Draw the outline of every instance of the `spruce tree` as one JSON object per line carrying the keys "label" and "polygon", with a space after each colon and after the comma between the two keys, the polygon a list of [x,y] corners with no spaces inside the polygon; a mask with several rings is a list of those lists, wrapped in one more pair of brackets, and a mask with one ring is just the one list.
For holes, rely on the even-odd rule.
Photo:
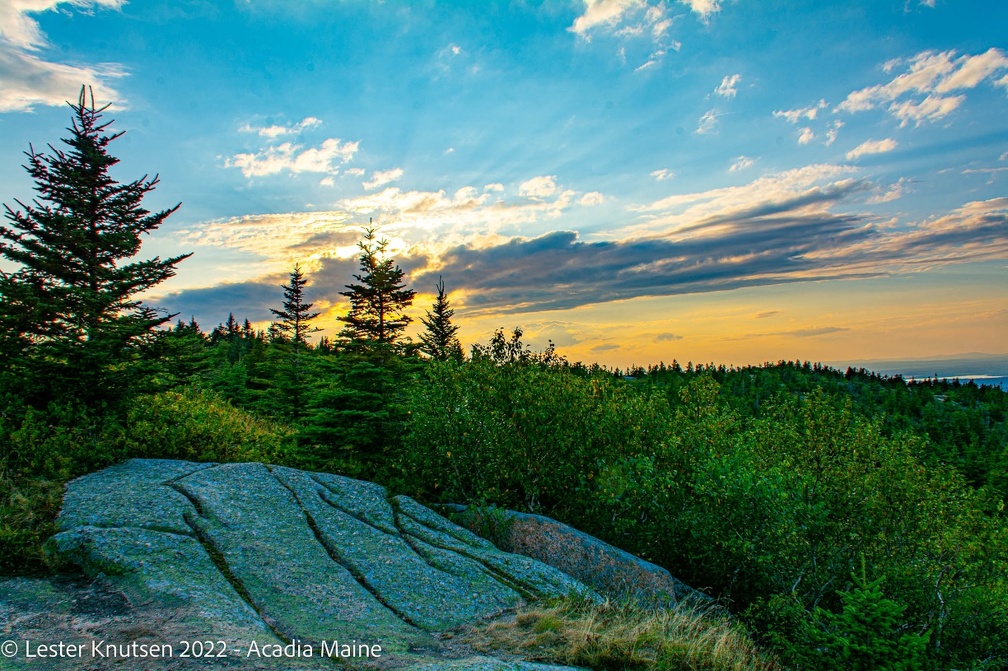
{"label": "spruce tree", "polygon": [[461,360],[463,355],[461,344],[456,336],[459,327],[450,322],[455,311],[450,307],[445,290],[443,278],[439,276],[439,281],[435,287],[437,291],[437,297],[432,307],[421,320],[425,327],[425,331],[420,336],[423,352],[435,359],[443,360],[450,359]]}
{"label": "spruce tree", "polygon": [[148,388],[155,375],[157,329],[173,317],[142,304],[136,296],[175,275],[177,264],[191,254],[162,259],[134,260],[141,246],[141,235],[156,230],[179,206],[153,213],[144,208],[141,201],[157,186],[158,177],[144,178],[119,184],[108,172],[119,161],[108,153],[109,145],[123,134],[110,132],[102,116],[108,105],[96,109],[93,95],[82,88],[77,104],[70,104],[73,115],[65,150],[50,145],[48,155],[29,146],[26,169],[34,181],[37,195],[29,205],[17,199],[18,211],[4,205],[9,226],[0,226],[0,254],[16,267],[9,273],[0,272],[0,343],[4,372],[18,381],[19,390],[40,406],[54,400],[83,402],[88,406],[115,405],[134,392]]}
{"label": "spruce tree", "polygon": [[295,265],[287,285],[283,285],[284,301],[280,310],[270,308],[270,310],[279,320],[271,323],[270,330],[274,332],[279,340],[293,344],[295,352],[308,345],[306,336],[319,330],[310,326],[310,321],[318,317],[320,313],[311,311],[313,304],[304,302],[304,290],[307,282],[299,266]]}
{"label": "spruce tree", "polygon": [[320,330],[310,326],[311,320],[319,316],[318,312],[311,312],[312,304],[304,301],[304,291],[307,281],[299,268],[296,264],[290,275],[289,283],[283,286],[284,298],[281,310],[271,308],[270,311],[279,319],[270,325],[272,341],[285,362],[281,366],[272,388],[275,393],[271,403],[288,419],[297,420],[303,415],[303,404],[306,373],[302,355],[302,351],[309,348],[307,335]]}
{"label": "spruce tree", "polygon": [[386,345],[395,344],[412,319],[403,312],[412,304],[415,294],[412,289],[407,289],[403,280],[405,272],[390,258],[386,258],[387,240],[376,240],[374,227],[368,227],[365,231],[363,240],[358,243],[360,250],[360,273],[352,275],[357,282],[346,285],[348,290],[340,294],[350,299],[351,307],[346,316],[338,318],[346,324],[340,335],[345,339]]}

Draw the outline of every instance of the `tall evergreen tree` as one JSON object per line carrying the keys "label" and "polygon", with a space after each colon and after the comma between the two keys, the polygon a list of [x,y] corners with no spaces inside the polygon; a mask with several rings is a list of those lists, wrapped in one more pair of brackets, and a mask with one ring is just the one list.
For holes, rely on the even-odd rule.
{"label": "tall evergreen tree", "polygon": [[391,259],[386,257],[388,241],[376,239],[374,227],[368,227],[365,231],[363,240],[358,243],[360,250],[360,273],[352,275],[357,282],[346,285],[347,291],[340,294],[350,299],[351,305],[348,315],[338,318],[346,324],[340,335],[349,340],[393,345],[400,337],[411,320],[404,312],[412,303],[415,293],[412,289],[407,289],[403,280],[405,272]]}
{"label": "tall evergreen tree", "polygon": [[271,331],[276,333],[279,339],[292,344],[295,352],[307,346],[307,335],[320,329],[309,326],[311,321],[319,316],[319,312],[310,312],[314,304],[304,302],[304,291],[307,281],[300,269],[299,265],[295,265],[287,285],[281,286],[285,295],[281,310],[270,308],[270,312],[280,319],[270,324]]}
{"label": "tall evergreen tree", "polygon": [[448,359],[461,360],[463,355],[462,348],[456,334],[459,328],[450,321],[455,312],[450,306],[445,290],[443,278],[439,276],[439,281],[435,287],[437,291],[437,296],[431,310],[427,311],[421,321],[425,327],[425,331],[419,335],[422,343],[422,351],[435,359],[443,360]]}
{"label": "tall evergreen tree", "polygon": [[101,120],[108,105],[96,109],[93,95],[82,88],[77,104],[70,104],[73,115],[66,151],[49,145],[50,154],[39,153],[30,144],[26,169],[34,181],[37,195],[29,205],[16,199],[18,210],[5,205],[8,226],[0,226],[0,255],[15,264],[17,270],[0,274],[0,321],[5,372],[20,379],[19,385],[35,404],[56,400],[79,400],[90,406],[117,403],[152,379],[157,328],[174,317],[141,304],[136,296],[175,275],[177,264],[191,254],[162,259],[133,260],[141,247],[141,235],[157,229],[179,206],[153,213],[142,207],[143,198],[155,188],[159,179],[144,177],[128,183],[118,183],[108,172],[119,161],[108,153],[109,144],[123,134],[109,132],[110,123]]}
{"label": "tall evergreen tree", "polygon": [[311,320],[319,316],[318,312],[311,312],[313,304],[305,302],[304,291],[307,281],[299,268],[296,264],[290,275],[289,283],[283,286],[284,300],[281,309],[269,309],[279,319],[270,324],[272,339],[285,362],[281,366],[272,388],[274,395],[271,404],[281,411],[288,419],[297,420],[303,415],[303,403],[306,372],[302,352],[310,347],[306,335],[320,330],[310,325]]}

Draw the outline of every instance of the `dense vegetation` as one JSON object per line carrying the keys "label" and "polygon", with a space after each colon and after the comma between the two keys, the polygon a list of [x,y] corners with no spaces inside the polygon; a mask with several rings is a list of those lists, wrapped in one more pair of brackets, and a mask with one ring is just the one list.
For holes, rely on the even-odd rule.
{"label": "dense vegetation", "polygon": [[[297,266],[277,293],[276,322],[264,332],[231,316],[208,332],[193,321],[163,328],[168,318],[138,303],[136,293],[168,277],[183,258],[116,264],[137,251],[139,234],[157,226],[171,211],[150,215],[139,204],[157,180],[118,185],[108,179],[105,127],[81,97],[67,155],[45,157],[29,151],[29,170],[39,185],[40,202],[9,211],[0,251],[20,269],[0,276],[0,514],[0,574],[32,574],[55,570],[43,550],[68,479],[133,456],[215,461],[259,460],[366,477],[424,500],[494,504],[552,515],[670,569],[678,578],[719,598],[787,667],[836,669],[999,668],[1008,662],[1008,395],[999,389],[933,380],[917,383],[795,361],[742,368],[670,364],[624,372],[568,363],[553,350],[530,352],[519,330],[498,334],[463,357],[443,281],[418,345],[404,337],[413,293],[372,228],[364,231],[359,270],[346,287],[351,306],[340,335],[311,344],[313,307],[304,298],[309,281]],[[76,182],[77,191],[55,187]]]}

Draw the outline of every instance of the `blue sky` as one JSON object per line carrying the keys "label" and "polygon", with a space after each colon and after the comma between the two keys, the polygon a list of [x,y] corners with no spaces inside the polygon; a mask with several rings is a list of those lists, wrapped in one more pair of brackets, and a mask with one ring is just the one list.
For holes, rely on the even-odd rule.
{"label": "blue sky", "polygon": [[0,8],[0,172],[3,203],[31,196],[22,151],[65,136],[69,101],[88,82],[125,135],[113,145],[121,180],[159,172],[162,184],[150,198],[151,207],[183,206],[144,246],[145,255],[196,252],[149,300],[212,327],[228,313],[264,322],[295,262],[305,268],[325,332],[334,334],[362,226],[372,217],[419,294],[414,317],[421,316],[439,275],[445,276],[465,344],[485,340],[495,328],[521,325],[534,345],[551,338],[572,359],[623,365],[667,360],[747,363],[796,358],[836,362],[1008,352],[1008,3],[887,0],[839,3],[702,0],[579,0],[567,2],[406,2],[133,0],[6,0]]}

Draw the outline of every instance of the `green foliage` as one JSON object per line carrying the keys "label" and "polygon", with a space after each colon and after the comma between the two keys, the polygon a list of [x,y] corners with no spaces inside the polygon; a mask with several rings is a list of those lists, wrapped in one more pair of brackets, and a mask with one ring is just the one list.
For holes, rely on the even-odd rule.
{"label": "green foliage", "polygon": [[388,475],[389,460],[393,451],[399,448],[408,417],[406,403],[419,361],[414,358],[397,356],[389,345],[375,344],[365,349],[355,349],[321,357],[317,360],[318,372],[307,414],[301,424],[297,462],[298,467],[363,476]]}
{"label": "green foliage", "polygon": [[140,398],[131,408],[128,420],[129,440],[128,457],[165,458],[195,461],[231,462],[255,461],[278,463],[285,461],[294,449],[294,433],[282,425],[260,419],[233,407],[211,392],[188,389],[180,392],[169,392]]}
{"label": "green foliage", "polygon": [[661,413],[662,399],[642,397],[605,376],[584,377],[564,368],[551,369],[538,365],[499,365],[479,355],[471,363],[431,362],[410,403],[410,431],[402,460],[404,468],[431,489],[428,494],[442,498],[496,503],[535,511],[573,506],[578,488],[608,472],[626,466],[624,457],[662,439]]}
{"label": "green foliage", "polygon": [[54,521],[62,503],[63,486],[62,482],[45,478],[17,478],[7,471],[0,469],[0,575],[29,574],[47,572],[56,568],[42,548],[44,543],[56,530]]}
{"label": "green foliage", "polygon": [[281,359],[272,366],[276,373],[266,399],[279,417],[296,423],[305,412],[307,379],[310,375],[309,371],[310,361],[304,353],[311,348],[306,336],[319,330],[310,326],[311,320],[319,316],[319,312],[311,312],[312,304],[304,301],[304,289],[307,282],[297,264],[290,275],[289,283],[283,287],[284,299],[281,310],[269,309],[279,319],[269,325],[270,340],[275,346],[267,355],[268,362],[271,357]]}
{"label": "green foliage", "polygon": [[988,486],[1000,499],[1008,499],[1008,393],[994,386],[979,387],[973,383],[963,384],[935,379],[909,383],[899,377],[885,377],[860,369],[843,372],[816,364],[781,361],[758,367],[733,368],[701,366],[687,372],[675,363],[670,368],[663,365],[650,368],[643,382],[664,390],[673,400],[681,388],[698,374],[710,375],[721,385],[723,401],[743,418],[760,417],[774,407],[775,398],[807,395],[818,389],[832,405],[840,407],[849,402],[854,414],[875,421],[882,436],[892,438],[905,432],[928,439],[918,444],[916,457],[926,464],[941,464],[953,467],[974,487]]}
{"label": "green foliage", "polygon": [[206,358],[209,364],[199,384],[207,386],[238,407],[247,408],[255,407],[266,389],[271,386],[271,379],[266,370],[266,362],[268,347],[265,335],[254,331],[247,319],[242,326],[235,320],[233,314],[229,314],[226,324],[219,324],[208,336]]}
{"label": "green foliage", "polygon": [[902,618],[907,607],[884,597],[881,587],[882,579],[868,581],[855,575],[853,589],[842,594],[843,605],[842,612],[834,613],[817,607],[812,617],[802,620],[796,640],[786,642],[784,651],[790,661],[802,668],[817,668],[826,671],[921,671],[926,665],[926,647],[931,632],[920,633],[907,632]]}
{"label": "green foliage", "polygon": [[175,275],[175,266],[189,254],[166,259],[132,260],[140,250],[141,235],[157,229],[178,207],[152,214],[142,206],[142,199],[156,187],[157,177],[119,184],[108,172],[119,161],[108,153],[108,145],[122,134],[106,134],[110,124],[100,121],[106,107],[96,108],[82,87],[78,104],[71,106],[74,114],[66,151],[54,149],[48,156],[29,148],[27,170],[35,182],[36,198],[31,205],[18,201],[19,211],[5,205],[10,227],[0,226],[0,254],[18,267],[11,273],[0,272],[0,323],[4,381],[18,389],[38,409],[51,403],[82,403],[92,408],[118,405],[142,387],[150,387],[156,372],[152,354],[160,334],[154,330],[170,319],[141,304],[136,296]]}

